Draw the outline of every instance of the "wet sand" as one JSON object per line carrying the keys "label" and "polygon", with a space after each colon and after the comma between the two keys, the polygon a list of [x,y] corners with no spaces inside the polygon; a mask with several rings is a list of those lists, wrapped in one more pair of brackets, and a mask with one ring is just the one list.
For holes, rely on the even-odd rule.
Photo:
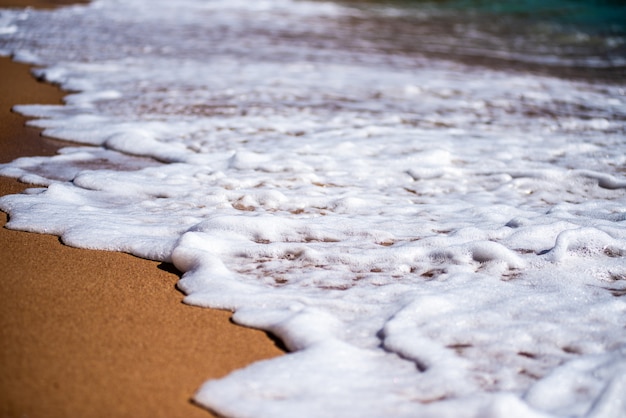
{"label": "wet sand", "polygon": [[[127,254],[75,249],[62,245],[56,237],[1,229],[0,236],[0,417],[209,417],[210,413],[192,404],[189,399],[204,380],[223,376],[254,361],[280,355],[281,351],[265,333],[236,326],[229,321],[230,313],[187,306],[181,303],[183,295],[174,288],[179,276],[172,266],[137,258]],[[53,154],[63,142],[41,137],[38,129],[23,127],[26,119],[10,111],[11,105],[32,103],[60,103],[63,93],[55,87],[35,81],[26,65],[13,63],[7,58],[0,59],[0,162],[9,161],[20,156]],[[17,193],[30,186],[0,176],[0,194]],[[0,7],[32,5],[52,5],[68,1],[0,1]],[[4,226],[7,216],[0,211],[0,224]]]}

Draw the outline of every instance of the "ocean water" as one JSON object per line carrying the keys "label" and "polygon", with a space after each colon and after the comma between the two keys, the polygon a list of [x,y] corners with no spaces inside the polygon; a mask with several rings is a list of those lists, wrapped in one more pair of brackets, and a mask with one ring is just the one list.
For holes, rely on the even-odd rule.
{"label": "ocean water", "polygon": [[624,9],[619,2],[334,2],[283,0],[181,0],[100,0],[54,11],[8,10],[0,11],[0,53],[38,65],[37,76],[72,91],[65,104],[16,106],[48,135],[75,142],[52,157],[27,157],[0,166],[0,173],[37,185],[24,194],[1,197],[0,208],[10,214],[9,228],[59,235],[67,245],[133,253],[138,256],[173,263],[184,274],[178,285],[190,305],[233,310],[236,323],[272,332],[291,352],[279,358],[259,362],[197,388],[195,402],[224,416],[245,417],[548,417],[620,417],[626,415],[626,107]]}

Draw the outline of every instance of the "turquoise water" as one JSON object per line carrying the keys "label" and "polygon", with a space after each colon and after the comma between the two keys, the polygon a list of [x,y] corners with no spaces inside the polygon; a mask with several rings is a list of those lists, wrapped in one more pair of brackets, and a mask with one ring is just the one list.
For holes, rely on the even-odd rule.
{"label": "turquoise water", "polygon": [[623,33],[626,27],[626,5],[623,1],[615,0],[512,0],[499,1],[479,0],[441,0],[437,1],[419,0],[398,0],[385,3],[401,6],[418,7],[428,7],[460,11],[470,11],[488,15],[525,17],[536,20],[540,20],[579,27],[600,32],[614,32]]}
{"label": "turquoise water", "polygon": [[464,6],[485,13],[500,15],[512,15],[538,21],[543,21],[561,25],[572,30],[577,30],[600,35],[623,35],[626,31],[626,3],[618,1],[553,0],[549,1],[534,0],[516,1],[501,1],[497,2],[487,1],[461,1],[451,1],[451,6]]}
{"label": "turquoise water", "polygon": [[391,1],[347,1],[369,16],[367,24],[351,22],[356,37],[362,37],[383,48],[431,57],[454,60],[491,67],[588,79],[601,79],[605,81],[622,82],[626,77],[626,5],[623,1],[557,0],[488,1],[484,0],[395,0]]}

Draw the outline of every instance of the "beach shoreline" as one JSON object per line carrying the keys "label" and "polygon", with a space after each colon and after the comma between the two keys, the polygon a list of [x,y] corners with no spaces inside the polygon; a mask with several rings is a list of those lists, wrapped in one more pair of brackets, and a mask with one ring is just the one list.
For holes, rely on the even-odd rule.
{"label": "beach shoreline", "polygon": [[[141,259],[127,254],[76,249],[62,245],[56,236],[19,232],[3,228],[8,216],[1,212],[0,243],[3,263],[0,287],[0,417],[116,416],[187,417],[211,416],[208,412],[192,404],[190,398],[204,380],[221,377],[252,362],[277,356],[283,353],[267,334],[231,324],[229,312],[198,308],[182,304],[183,295],[174,288],[179,277],[173,266]],[[63,142],[41,137],[40,130],[24,126],[25,118],[9,110],[14,104],[60,104],[64,93],[57,87],[37,82],[29,72],[30,67],[3,57],[0,61],[2,77],[0,157],[3,163],[21,156],[54,154]],[[0,176],[0,195],[18,193],[31,186]],[[0,1],[0,7],[54,6],[68,1]]]}
{"label": "beach shoreline", "polygon": [[24,8],[28,7],[40,9],[53,9],[57,7],[75,4],[88,3],[88,0],[83,1],[81,0],[0,0],[0,8]]}

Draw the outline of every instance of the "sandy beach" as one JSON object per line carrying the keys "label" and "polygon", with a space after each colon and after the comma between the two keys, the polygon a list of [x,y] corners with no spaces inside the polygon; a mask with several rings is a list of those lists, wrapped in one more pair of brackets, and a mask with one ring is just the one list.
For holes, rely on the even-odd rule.
{"label": "sandy beach", "polygon": [[[0,286],[0,417],[208,417],[210,413],[190,403],[190,397],[204,380],[223,376],[254,361],[280,355],[281,351],[265,333],[236,326],[229,321],[230,313],[187,306],[181,303],[183,295],[174,288],[179,276],[173,267],[123,254],[75,249],[62,245],[57,237],[13,231],[0,228],[0,240],[2,264]],[[10,111],[14,104],[41,103],[61,103],[63,94],[58,88],[37,82],[30,74],[28,66],[11,62],[9,58],[0,58],[0,161],[5,162],[21,156],[53,154],[63,142],[41,137],[39,130],[23,126],[27,119]],[[29,186],[0,176],[0,194],[18,193]],[[68,1],[0,1],[0,7],[23,6],[54,6]],[[0,212],[3,226],[8,216]]]}

